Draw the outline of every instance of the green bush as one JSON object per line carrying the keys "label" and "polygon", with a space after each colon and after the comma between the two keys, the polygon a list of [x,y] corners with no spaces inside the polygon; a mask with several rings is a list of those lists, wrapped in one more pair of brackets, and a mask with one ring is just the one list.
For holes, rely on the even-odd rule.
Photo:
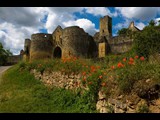
{"label": "green bush", "polygon": [[160,38],[159,40],[160,36],[160,32],[159,31],[160,27],[158,26],[148,26],[144,28],[143,31],[142,31],[138,33],[134,36],[134,48],[136,52],[137,55],[146,57],[146,58],[150,57],[148,56],[157,52],[160,52]]}

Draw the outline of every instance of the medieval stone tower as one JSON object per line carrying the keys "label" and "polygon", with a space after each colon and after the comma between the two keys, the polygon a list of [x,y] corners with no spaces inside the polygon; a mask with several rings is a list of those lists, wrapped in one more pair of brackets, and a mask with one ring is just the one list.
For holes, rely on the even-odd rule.
{"label": "medieval stone tower", "polygon": [[99,58],[105,57],[108,52],[110,52],[109,49],[108,41],[106,40],[109,40],[112,36],[112,18],[108,16],[103,16],[105,17],[100,18],[100,27],[99,38],[98,43],[99,41],[98,48],[98,54]]}
{"label": "medieval stone tower", "polygon": [[105,36],[108,40],[108,38],[112,37],[112,18],[107,15],[108,16],[105,16],[101,18],[100,19],[100,37],[103,36]]}

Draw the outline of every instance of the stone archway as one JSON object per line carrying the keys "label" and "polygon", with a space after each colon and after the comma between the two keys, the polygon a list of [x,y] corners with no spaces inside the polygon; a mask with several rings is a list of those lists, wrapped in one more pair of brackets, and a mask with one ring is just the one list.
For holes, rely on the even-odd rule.
{"label": "stone archway", "polygon": [[53,57],[56,58],[61,58],[62,54],[62,52],[61,48],[57,46],[54,50]]}

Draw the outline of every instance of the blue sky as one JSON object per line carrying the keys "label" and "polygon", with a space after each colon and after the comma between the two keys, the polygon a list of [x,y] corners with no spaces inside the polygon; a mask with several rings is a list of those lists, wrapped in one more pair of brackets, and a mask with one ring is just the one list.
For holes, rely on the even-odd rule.
{"label": "blue sky", "polygon": [[93,36],[95,33],[99,31],[99,21],[100,17],[102,17],[106,15],[108,15],[113,18],[112,19],[112,30],[113,36],[116,36],[116,34],[119,29],[126,28],[128,27],[130,22],[134,21],[136,27],[137,27],[141,30],[146,26],[151,19],[155,20],[156,21],[160,20],[160,7],[5,7],[1,7],[0,10],[0,40],[6,49],[10,49],[13,54],[19,54],[20,50],[24,48],[24,42],[25,38],[30,38],[32,33],[37,33],[41,32],[46,33],[52,33],[59,24],[62,28],[63,28],[76,25],[82,28],[88,33]]}

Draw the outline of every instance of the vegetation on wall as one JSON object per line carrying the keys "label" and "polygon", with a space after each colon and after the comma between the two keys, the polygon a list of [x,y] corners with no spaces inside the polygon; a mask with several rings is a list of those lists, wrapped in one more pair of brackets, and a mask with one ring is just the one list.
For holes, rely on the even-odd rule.
{"label": "vegetation on wall", "polygon": [[127,28],[123,28],[119,30],[118,30],[117,34],[120,35],[129,35],[133,32]]}

